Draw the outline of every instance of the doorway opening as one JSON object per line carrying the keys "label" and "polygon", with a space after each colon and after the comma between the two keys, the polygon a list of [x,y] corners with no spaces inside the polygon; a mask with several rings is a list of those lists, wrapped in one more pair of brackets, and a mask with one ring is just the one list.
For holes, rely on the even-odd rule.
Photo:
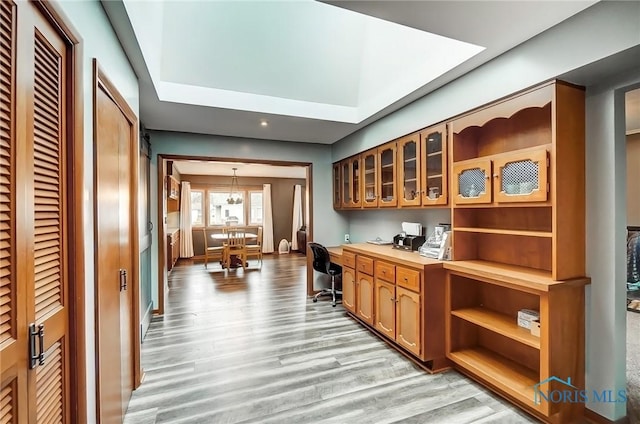
{"label": "doorway opening", "polygon": [[638,181],[640,181],[640,87],[625,93],[625,122],[627,174],[627,254],[626,305],[627,311],[626,348],[626,355],[627,397],[627,416],[630,422],[640,422],[640,366],[640,193],[638,189]]}
{"label": "doorway opening", "polygon": [[[306,253],[306,241],[311,240],[313,227],[311,163],[276,161],[261,161],[253,159],[200,157],[159,154],[157,162],[158,178],[157,202],[158,212],[158,269],[157,308],[153,312],[161,316],[164,312],[165,293],[167,289],[168,273],[181,255],[181,243],[191,244],[193,250],[191,260],[198,262],[204,261],[205,237],[229,224],[257,229],[262,226],[267,240],[267,232],[271,233],[272,246],[264,244],[262,252],[278,254],[278,246],[284,239],[291,249]],[[188,182],[188,203],[181,194],[186,192],[182,182]],[[294,215],[294,206],[297,202],[301,207],[297,219]],[[271,229],[267,216],[271,210]],[[187,208],[190,212],[188,217],[183,213]],[[299,199],[295,199],[295,192],[300,192]]]}

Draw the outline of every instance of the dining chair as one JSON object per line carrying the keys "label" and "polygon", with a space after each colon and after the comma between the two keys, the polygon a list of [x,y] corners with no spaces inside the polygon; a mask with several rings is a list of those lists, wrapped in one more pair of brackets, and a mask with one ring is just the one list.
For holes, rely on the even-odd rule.
{"label": "dining chair", "polygon": [[237,228],[231,227],[226,229],[227,237],[227,241],[225,247],[224,260],[225,268],[230,269],[233,262],[239,260],[242,267],[245,269],[247,257],[245,232],[245,228]]}
{"label": "dining chair", "polygon": [[203,228],[204,252],[204,265],[206,269],[209,259],[214,259],[220,262],[224,262],[224,256],[225,246],[209,246],[210,241],[209,238],[209,234],[207,234],[206,228]]}
{"label": "dining chair", "polygon": [[251,257],[258,258],[260,266],[261,269],[263,256],[262,250],[263,228],[262,226],[257,228],[257,235],[256,242],[251,244],[246,245],[246,249],[247,259]]}

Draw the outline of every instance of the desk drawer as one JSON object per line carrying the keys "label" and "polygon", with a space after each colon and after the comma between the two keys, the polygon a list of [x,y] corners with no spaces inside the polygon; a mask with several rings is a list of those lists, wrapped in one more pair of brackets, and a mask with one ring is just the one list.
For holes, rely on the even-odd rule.
{"label": "desk drawer", "polygon": [[405,268],[401,267],[396,267],[396,283],[401,286],[417,292],[421,291],[420,290],[420,271]]}
{"label": "desk drawer", "polygon": [[378,260],[375,263],[375,277],[388,282],[395,283],[395,266],[392,264]]}
{"label": "desk drawer", "polygon": [[347,267],[354,268],[355,270],[356,264],[356,256],[354,253],[346,251],[343,250],[342,257],[342,265]]}
{"label": "desk drawer", "polygon": [[373,259],[366,257],[358,255],[356,259],[356,265],[357,263],[356,269],[361,272],[369,275],[373,276],[374,272],[374,263]]}

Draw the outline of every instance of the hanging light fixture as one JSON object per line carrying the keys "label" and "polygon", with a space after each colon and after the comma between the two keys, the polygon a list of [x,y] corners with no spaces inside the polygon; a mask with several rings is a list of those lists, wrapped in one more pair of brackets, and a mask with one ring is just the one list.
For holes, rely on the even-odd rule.
{"label": "hanging light fixture", "polygon": [[234,185],[235,187],[235,191],[239,191],[238,187],[238,183],[236,174],[237,168],[232,168],[233,172],[231,183],[229,198],[227,199],[227,203],[230,204],[241,204],[243,200],[241,196],[238,194],[235,198],[234,195]]}

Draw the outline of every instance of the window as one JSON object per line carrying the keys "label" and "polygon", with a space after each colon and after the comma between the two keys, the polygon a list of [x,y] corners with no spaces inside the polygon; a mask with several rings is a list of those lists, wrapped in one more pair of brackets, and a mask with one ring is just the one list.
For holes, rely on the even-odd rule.
{"label": "window", "polygon": [[263,224],[263,191],[250,191],[249,194],[250,203],[249,210],[250,208],[249,221],[250,224]]}
{"label": "window", "polygon": [[209,191],[209,206],[209,218],[208,223],[210,226],[217,225],[224,225],[228,222],[239,225],[245,225],[245,200],[244,192],[234,193],[234,197],[243,199],[243,202],[239,204],[230,204],[226,201],[229,197],[229,192],[227,191],[222,192]]}
{"label": "window", "polygon": [[203,213],[204,209],[204,191],[192,190],[191,193],[191,213],[192,211],[191,220],[191,226],[204,226],[204,217]]}

